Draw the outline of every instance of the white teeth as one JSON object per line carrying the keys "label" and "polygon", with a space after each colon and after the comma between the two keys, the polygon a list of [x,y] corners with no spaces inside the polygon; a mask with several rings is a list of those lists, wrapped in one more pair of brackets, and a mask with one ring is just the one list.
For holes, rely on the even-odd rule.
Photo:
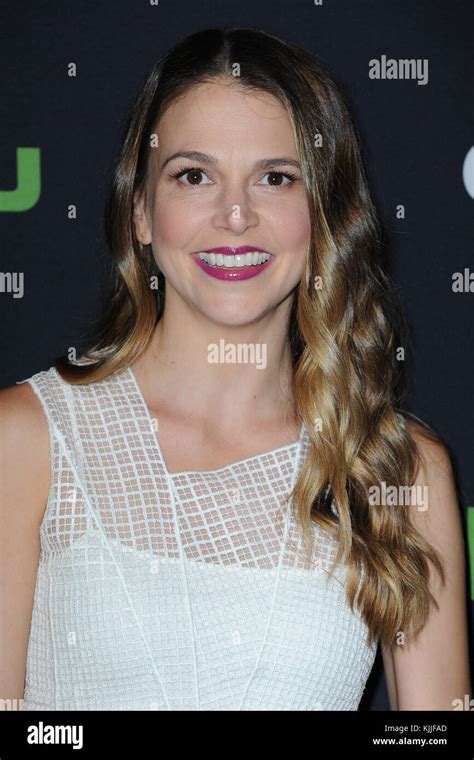
{"label": "white teeth", "polygon": [[260,265],[270,258],[270,254],[256,251],[244,254],[228,255],[201,252],[198,254],[200,259],[212,266],[231,268],[238,268],[246,266],[255,266]]}
{"label": "white teeth", "polygon": [[234,266],[237,267],[242,267],[246,266],[246,261],[247,255],[245,254],[238,254],[233,257],[234,261]]}

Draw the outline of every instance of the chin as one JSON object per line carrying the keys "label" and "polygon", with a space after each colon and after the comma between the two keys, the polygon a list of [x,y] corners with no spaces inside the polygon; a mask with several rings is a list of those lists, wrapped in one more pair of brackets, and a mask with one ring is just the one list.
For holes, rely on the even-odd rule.
{"label": "chin", "polygon": [[254,303],[252,309],[246,308],[243,304],[237,311],[228,309],[228,303],[226,308],[203,312],[203,316],[210,321],[224,328],[242,328],[255,323],[265,316],[267,312],[264,308],[260,309],[255,309]]}

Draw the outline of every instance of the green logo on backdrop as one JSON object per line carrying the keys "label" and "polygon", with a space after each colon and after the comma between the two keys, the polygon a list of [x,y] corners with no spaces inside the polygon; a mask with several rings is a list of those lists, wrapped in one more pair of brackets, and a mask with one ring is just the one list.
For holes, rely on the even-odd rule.
{"label": "green logo on backdrop", "polygon": [[470,592],[471,594],[471,598],[474,602],[474,506],[469,506],[467,510],[467,528],[468,544],[470,568],[470,581],[471,587]]}
{"label": "green logo on backdrop", "polygon": [[35,206],[39,199],[41,192],[40,148],[26,147],[21,147],[17,149],[17,184],[15,189],[11,190],[0,190],[0,212],[17,212],[26,211]]}

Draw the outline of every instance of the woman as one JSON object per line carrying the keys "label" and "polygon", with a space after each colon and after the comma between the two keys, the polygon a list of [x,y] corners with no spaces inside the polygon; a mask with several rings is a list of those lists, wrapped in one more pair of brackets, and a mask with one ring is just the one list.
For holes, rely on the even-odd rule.
{"label": "woman", "polygon": [[[23,709],[356,710],[380,643],[393,709],[449,709],[468,692],[463,546],[458,510],[447,449],[426,427],[405,419],[396,408],[400,395],[397,312],[389,298],[390,284],[381,267],[376,218],[367,187],[356,131],[343,96],[330,73],[304,50],[257,30],[200,31],[175,47],[150,72],[132,109],[107,208],[107,236],[116,272],[113,293],[95,345],[77,361],[61,359],[52,367],[2,392],[5,480],[2,504],[6,536],[3,695],[24,698]],[[427,486],[430,500],[390,501],[381,497],[384,486]]]}

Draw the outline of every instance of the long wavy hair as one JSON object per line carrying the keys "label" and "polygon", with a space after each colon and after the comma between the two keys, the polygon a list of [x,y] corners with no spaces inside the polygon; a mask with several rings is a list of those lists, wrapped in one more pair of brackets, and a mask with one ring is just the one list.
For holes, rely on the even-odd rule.
{"label": "long wavy hair", "polygon": [[[131,108],[106,207],[105,231],[112,261],[111,297],[97,325],[93,344],[78,361],[60,356],[54,363],[64,380],[72,384],[93,383],[133,363],[146,347],[164,310],[165,280],[156,265],[150,245],[141,245],[136,236],[133,220],[134,195],[145,190],[151,137],[165,108],[195,85],[219,79],[240,87],[272,94],[285,106],[291,120],[308,199],[311,218],[311,236],[305,271],[294,293],[288,331],[293,361],[292,387],[296,417],[305,423],[310,436],[309,454],[302,467],[292,495],[309,553],[313,543],[312,520],[338,538],[337,561],[347,562],[346,593],[351,609],[356,604],[368,628],[368,638],[392,646],[401,631],[408,640],[424,627],[431,603],[437,604],[428,587],[430,561],[446,583],[440,556],[415,528],[409,517],[410,505],[378,506],[369,504],[369,488],[380,483],[411,487],[418,472],[421,455],[398,409],[406,391],[406,374],[397,352],[407,345],[406,329],[398,294],[383,266],[383,233],[370,195],[361,152],[361,141],[342,87],[319,60],[297,46],[256,29],[205,29],[186,38],[159,60],[146,77]],[[419,429],[430,439],[439,440],[428,426]]]}

